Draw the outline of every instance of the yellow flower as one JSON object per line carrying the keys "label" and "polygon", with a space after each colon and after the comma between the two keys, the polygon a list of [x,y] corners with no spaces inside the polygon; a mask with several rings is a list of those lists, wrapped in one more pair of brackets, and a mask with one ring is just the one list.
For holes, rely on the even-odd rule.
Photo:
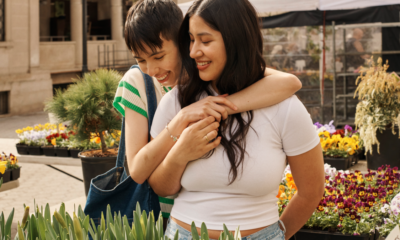
{"label": "yellow flower", "polygon": [[8,161],[0,161],[0,173],[3,174],[4,174],[6,169],[8,168],[6,166],[7,162]]}
{"label": "yellow flower", "polygon": [[16,132],[18,134],[22,134],[23,132],[23,130],[19,129],[17,129]]}
{"label": "yellow flower", "polygon": [[52,138],[51,143],[54,147],[56,144],[56,139],[54,138]]}
{"label": "yellow flower", "polygon": [[330,133],[328,131],[324,131],[319,133],[318,134],[320,138],[321,136],[326,138],[330,138]]}

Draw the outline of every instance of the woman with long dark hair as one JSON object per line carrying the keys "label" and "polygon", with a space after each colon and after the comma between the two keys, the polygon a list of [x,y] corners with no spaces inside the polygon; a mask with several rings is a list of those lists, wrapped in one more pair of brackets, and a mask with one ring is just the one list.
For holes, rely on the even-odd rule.
{"label": "woman with long dark hair", "polygon": [[[217,239],[224,223],[232,231],[240,226],[242,237],[254,239],[287,239],[303,226],[314,210],[323,194],[324,186],[324,175],[322,153],[318,137],[313,126],[312,121],[303,104],[294,96],[274,106],[232,115],[219,123],[211,116],[192,125],[185,129],[174,146],[148,180],[157,194],[162,196],[179,193],[171,212],[171,220],[165,233],[171,238],[178,228],[181,239],[191,239],[190,225],[193,220],[198,228],[203,221],[208,226],[210,239]],[[248,0],[196,0],[184,18],[179,34],[179,45],[183,69],[178,87],[164,96],[156,113],[151,133],[154,138],[167,126],[169,121],[183,108],[210,95],[214,96],[223,93],[233,94],[257,82],[263,75],[266,66],[262,56],[263,42],[258,19],[255,10]],[[276,197],[284,169],[287,161],[289,162],[298,191],[280,218],[279,216]],[[217,126],[219,131],[209,131]]]}

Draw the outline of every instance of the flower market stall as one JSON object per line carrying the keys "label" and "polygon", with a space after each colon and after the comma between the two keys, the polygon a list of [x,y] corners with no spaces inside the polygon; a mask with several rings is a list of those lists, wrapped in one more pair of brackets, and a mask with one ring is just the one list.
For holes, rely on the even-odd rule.
{"label": "flower market stall", "polygon": [[4,152],[0,154],[0,178],[2,178],[4,183],[17,180],[20,176],[20,172],[21,168],[18,164],[18,160],[16,156],[12,154],[6,155]]}
{"label": "flower market stall", "polygon": [[[324,239],[326,234],[333,234],[337,236],[357,236],[353,239],[375,239],[379,236],[386,236],[390,232],[399,221],[400,205],[396,203],[400,201],[400,196],[395,198],[396,194],[400,192],[399,184],[400,178],[400,174],[397,167],[383,166],[379,168],[376,172],[370,170],[363,175],[359,170],[354,172],[338,170],[325,163],[325,192],[319,204],[316,208],[313,214],[300,231],[295,235],[297,240],[302,239]],[[289,165],[285,170],[283,179],[277,196],[280,214],[284,211],[286,207],[297,190],[296,185],[291,174]]]}

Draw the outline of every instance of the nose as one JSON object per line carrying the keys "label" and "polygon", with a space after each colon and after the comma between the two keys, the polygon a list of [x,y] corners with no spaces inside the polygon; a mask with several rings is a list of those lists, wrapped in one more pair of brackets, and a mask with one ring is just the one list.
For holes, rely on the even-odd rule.
{"label": "nose", "polygon": [[203,54],[200,47],[198,43],[197,42],[199,41],[195,41],[191,44],[190,49],[190,57],[194,59],[195,59],[202,56]]}
{"label": "nose", "polygon": [[158,75],[159,69],[155,64],[149,63],[147,65],[147,70],[148,74],[147,72],[148,75],[154,77],[157,73]]}

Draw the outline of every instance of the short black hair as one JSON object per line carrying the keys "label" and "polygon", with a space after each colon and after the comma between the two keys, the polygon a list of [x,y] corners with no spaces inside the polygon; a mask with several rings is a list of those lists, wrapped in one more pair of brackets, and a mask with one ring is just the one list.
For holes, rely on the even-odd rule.
{"label": "short black hair", "polygon": [[183,19],[183,15],[181,10],[173,0],[140,0],[130,8],[126,19],[124,32],[126,45],[129,49],[135,53],[141,51],[146,52],[144,45],[149,46],[152,51],[162,47],[163,42],[160,36],[167,40],[173,40],[173,41],[177,47],[179,29]]}

